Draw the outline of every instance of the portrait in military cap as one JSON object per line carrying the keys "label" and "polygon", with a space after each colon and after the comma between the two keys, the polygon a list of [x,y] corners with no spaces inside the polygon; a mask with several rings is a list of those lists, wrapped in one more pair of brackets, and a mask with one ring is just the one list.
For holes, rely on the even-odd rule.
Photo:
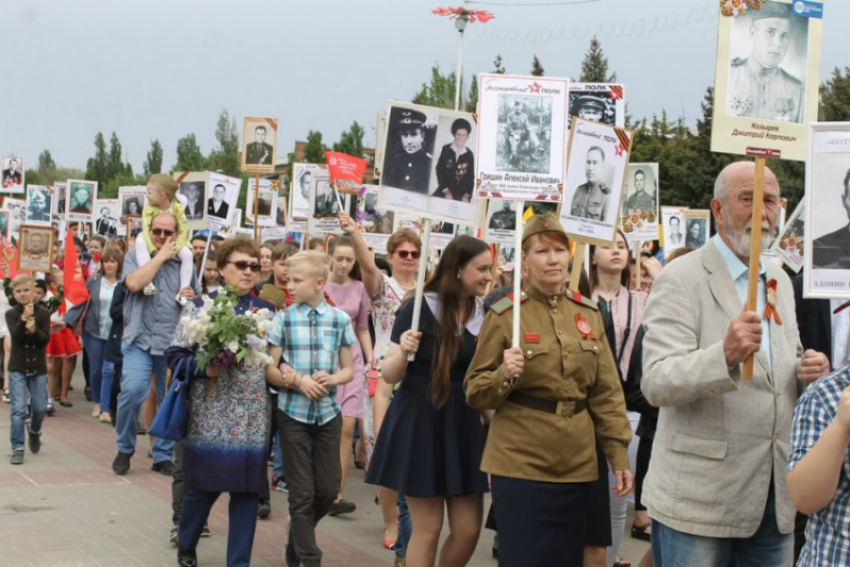
{"label": "portrait in military cap", "polygon": [[393,107],[390,112],[388,122],[387,147],[381,181],[382,185],[416,193],[427,194],[430,178],[437,118],[417,109],[402,107]]}
{"label": "portrait in military cap", "polygon": [[625,101],[623,95],[624,90],[622,85],[613,83],[571,83],[569,95],[569,115],[570,119],[574,116],[587,120],[619,127],[623,127],[625,118]]}
{"label": "portrait in military cap", "polygon": [[252,173],[274,173],[277,132],[277,120],[273,118],[251,117],[245,117],[243,124],[243,141],[241,170],[245,172]]}
{"label": "portrait in military cap", "polygon": [[654,240],[658,238],[659,216],[658,206],[659,200],[658,173],[658,163],[635,163],[628,166],[622,209],[621,227],[629,243],[640,241]]}

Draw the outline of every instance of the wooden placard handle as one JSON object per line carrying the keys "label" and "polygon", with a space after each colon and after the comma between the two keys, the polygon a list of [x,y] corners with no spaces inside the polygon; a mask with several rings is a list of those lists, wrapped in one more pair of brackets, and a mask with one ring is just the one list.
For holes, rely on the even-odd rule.
{"label": "wooden placard handle", "polygon": [[[762,220],[764,204],[765,157],[755,157],[755,176],[753,194],[753,208],[751,228],[751,243],[749,263],[749,269],[748,290],[746,307],[747,311],[756,311],[758,303],[758,295],[759,269],[761,249]],[[743,375],[744,380],[752,380],[754,368],[754,355],[750,355],[744,362]]]}
{"label": "wooden placard handle", "polygon": [[579,291],[580,276],[584,266],[584,260],[586,247],[586,243],[579,241],[575,243],[575,251],[572,262],[572,268],[570,278],[569,288],[574,291]]}

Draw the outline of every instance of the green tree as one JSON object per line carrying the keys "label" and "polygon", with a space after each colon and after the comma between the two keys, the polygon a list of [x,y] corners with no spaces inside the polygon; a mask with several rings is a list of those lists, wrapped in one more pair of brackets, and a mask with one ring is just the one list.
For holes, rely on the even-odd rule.
{"label": "green tree", "polygon": [[135,175],[130,171],[125,171],[108,181],[106,184],[99,186],[98,191],[98,198],[118,198],[118,187],[127,186],[145,186],[150,176],[142,174],[140,175]]}
{"label": "green tree", "polygon": [[113,131],[110,142],[110,147],[108,159],[107,174],[107,182],[121,175],[128,174],[133,174],[129,165],[124,163],[122,157],[122,146],[117,136],[116,132]]}
{"label": "green tree", "polygon": [[[456,82],[455,73],[450,73],[444,76],[440,71],[439,66],[435,64],[432,68],[431,78],[430,83],[423,83],[421,89],[414,97],[412,103],[439,108],[454,109]],[[463,101],[460,102],[462,107]]]}
{"label": "green tree", "polygon": [[468,96],[466,101],[463,106],[463,110],[472,113],[477,112],[477,106],[479,93],[477,76],[473,74],[471,82]]}
{"label": "green tree", "polygon": [[49,150],[45,149],[39,154],[38,171],[48,183],[52,183],[54,180],[53,176],[55,176],[57,167],[53,159]]}
{"label": "green tree", "polygon": [[109,178],[109,156],[107,152],[105,139],[103,135],[100,131],[95,138],[95,147],[96,149],[95,156],[88,160],[85,175],[85,179],[98,182],[100,184],[105,184]]}
{"label": "green tree", "polygon": [[494,68],[492,72],[494,74],[505,74],[506,71],[503,65],[503,61],[501,55],[497,54],[496,58],[494,60],[493,64]]}
{"label": "green tree", "polygon": [[178,139],[176,151],[177,155],[177,160],[171,171],[203,171],[206,167],[206,160],[196,140],[196,136],[193,133]]}
{"label": "green tree", "polygon": [[599,40],[594,36],[591,40],[590,46],[587,52],[582,63],[582,70],[579,82],[594,83],[609,83],[616,82],[616,72],[609,75],[608,68],[608,62],[607,58],[604,54]]}
{"label": "green tree", "polygon": [[240,147],[235,117],[231,117],[226,109],[221,112],[218,121],[215,136],[219,146],[211,151],[208,160],[209,169],[220,172],[229,176],[240,177]]}
{"label": "green tree", "polygon": [[531,73],[532,76],[544,76],[544,69],[541,64],[536,54],[533,57]]}
{"label": "green tree", "polygon": [[846,121],[850,120],[850,67],[845,67],[843,71],[837,68],[834,69],[831,79],[822,85],[821,84],[820,95],[821,102],[819,110],[819,121]]}
{"label": "green tree", "polygon": [[154,139],[151,143],[151,147],[147,154],[146,159],[143,165],[143,171],[145,176],[148,177],[153,174],[161,173],[162,169],[163,155],[163,149],[158,139]]}
{"label": "green tree", "polygon": [[307,163],[312,163],[317,164],[326,163],[326,159],[325,154],[326,148],[322,140],[322,132],[310,130],[307,137],[307,142],[304,148],[304,161]]}
{"label": "green tree", "polygon": [[360,158],[364,158],[363,147],[363,140],[365,133],[364,129],[359,123],[354,121],[348,130],[343,132],[339,141],[333,144],[333,151],[340,152]]}

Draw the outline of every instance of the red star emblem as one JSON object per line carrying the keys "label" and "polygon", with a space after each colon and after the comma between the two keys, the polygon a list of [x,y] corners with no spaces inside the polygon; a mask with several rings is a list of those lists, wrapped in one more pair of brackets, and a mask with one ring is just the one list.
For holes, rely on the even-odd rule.
{"label": "red star emblem", "polygon": [[538,93],[539,95],[541,87],[543,86],[539,85],[536,81],[529,87],[530,92],[533,93]]}
{"label": "red star emblem", "polygon": [[622,156],[625,150],[624,146],[621,144],[619,144],[615,149],[616,155],[618,156]]}

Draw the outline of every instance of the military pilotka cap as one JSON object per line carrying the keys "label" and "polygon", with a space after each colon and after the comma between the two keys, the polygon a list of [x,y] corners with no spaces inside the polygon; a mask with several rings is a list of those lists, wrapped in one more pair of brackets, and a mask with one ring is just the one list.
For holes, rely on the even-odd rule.
{"label": "military pilotka cap", "polygon": [[583,108],[594,108],[601,111],[605,111],[605,105],[604,101],[600,98],[595,96],[589,95],[583,95],[578,98],[577,103],[578,107],[576,108],[579,110]]}
{"label": "military pilotka cap", "polygon": [[765,4],[761,9],[748,11],[752,14],[752,21],[770,18],[790,18],[792,14],[792,5],[788,4],[780,3],[776,1],[772,1]]}
{"label": "military pilotka cap", "polygon": [[412,110],[400,110],[399,115],[398,124],[402,126],[417,127],[424,125],[426,121],[426,115],[420,111]]}
{"label": "military pilotka cap", "polygon": [[531,236],[545,232],[558,232],[567,235],[554,213],[547,213],[543,215],[533,215],[525,225],[522,240],[523,244]]}
{"label": "military pilotka cap", "polygon": [[149,183],[157,184],[161,186],[167,191],[172,194],[176,193],[178,187],[176,181],[171,177],[165,174],[157,173],[159,174],[154,174],[149,178]]}

